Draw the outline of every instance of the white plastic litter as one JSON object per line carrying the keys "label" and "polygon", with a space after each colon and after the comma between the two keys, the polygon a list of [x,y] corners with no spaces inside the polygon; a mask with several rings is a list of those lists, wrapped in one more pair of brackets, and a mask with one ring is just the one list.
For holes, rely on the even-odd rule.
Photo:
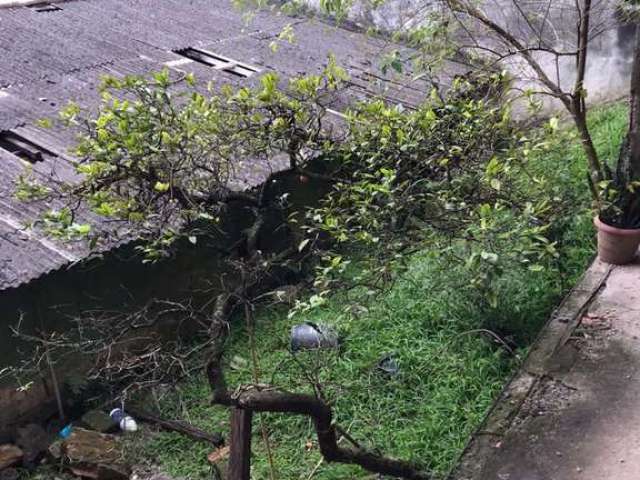
{"label": "white plastic litter", "polygon": [[115,408],[110,412],[110,416],[120,427],[121,431],[126,432],[135,432],[139,429],[137,423],[134,418],[126,414],[123,408]]}
{"label": "white plastic litter", "polygon": [[121,419],[119,423],[120,429],[124,432],[135,432],[139,429],[138,428],[137,422],[133,418],[129,416],[126,416]]}

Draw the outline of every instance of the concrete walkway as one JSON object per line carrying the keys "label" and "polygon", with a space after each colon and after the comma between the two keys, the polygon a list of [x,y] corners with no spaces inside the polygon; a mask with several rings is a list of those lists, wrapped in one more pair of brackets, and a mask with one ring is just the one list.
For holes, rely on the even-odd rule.
{"label": "concrete walkway", "polygon": [[526,363],[507,388],[481,430],[474,438],[452,478],[460,480],[640,480],[640,263],[629,266],[610,268],[596,261],[587,274],[584,280],[566,300],[550,321]]}

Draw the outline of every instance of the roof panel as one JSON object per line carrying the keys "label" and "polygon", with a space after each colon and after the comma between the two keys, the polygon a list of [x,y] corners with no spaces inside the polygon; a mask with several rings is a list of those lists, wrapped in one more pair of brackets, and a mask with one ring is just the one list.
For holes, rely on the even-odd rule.
{"label": "roof panel", "polygon": [[[102,75],[144,74],[162,69],[166,61],[182,58],[171,51],[186,47],[199,47],[267,71],[276,71],[283,77],[321,71],[330,52],[351,71],[354,86],[334,102],[338,109],[357,99],[374,94],[365,78],[372,68],[372,61],[387,45],[366,36],[307,19],[294,19],[267,12],[257,13],[248,24],[229,0],[86,0],[64,3],[63,10],[44,14],[25,7],[0,9],[0,131],[12,129],[58,154],[57,158],[35,163],[34,173],[54,185],[56,179],[73,180],[77,178],[67,151],[73,144],[76,133],[70,130],[44,130],[34,126],[37,119],[54,116],[70,100],[88,108],[95,108],[100,100],[96,90]],[[89,252],[82,243],[57,243],[36,229],[26,230],[22,225],[36,218],[44,208],[61,208],[61,204],[21,203],[14,198],[15,182],[25,170],[24,162],[14,156],[0,150],[0,258],[0,290],[15,287],[86,256]],[[250,188],[263,182],[273,169],[279,170],[287,166],[284,156],[270,165],[248,162],[236,166],[236,178],[231,185],[239,190]],[[246,79],[193,62],[176,67],[195,74],[202,86],[210,80],[215,84],[252,85],[259,81],[258,74]],[[420,90],[404,79],[397,81],[381,77],[377,83],[384,86],[381,92],[408,105],[422,98]],[[297,41],[292,44],[283,43],[275,54],[269,45],[283,27],[289,23],[293,25]],[[125,227],[120,234],[101,247],[107,249],[133,238]],[[100,218],[81,208],[78,221],[100,224]]]}

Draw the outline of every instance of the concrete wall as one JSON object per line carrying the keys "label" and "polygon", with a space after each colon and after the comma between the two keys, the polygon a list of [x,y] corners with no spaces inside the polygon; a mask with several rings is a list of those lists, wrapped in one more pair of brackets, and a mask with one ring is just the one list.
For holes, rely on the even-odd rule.
{"label": "concrete wall", "polygon": [[[63,331],[71,327],[70,317],[91,309],[132,310],[153,298],[180,300],[188,296],[206,281],[215,282],[220,275],[222,262],[219,256],[211,254],[204,249],[183,250],[176,258],[156,264],[142,264],[130,248],[123,248],[102,259],[78,265],[70,269],[53,272],[25,286],[4,292],[0,296],[0,311],[2,315],[0,326],[0,367],[19,364],[21,360],[29,356],[32,349],[29,343],[15,337],[10,329],[21,319],[21,331],[30,334],[36,334],[40,331]],[[0,441],[14,430],[15,426],[28,419],[41,420],[56,412],[52,386],[41,383],[40,378],[35,378],[35,384],[27,391],[17,390],[18,383],[6,379],[0,383]],[[71,368],[66,361],[62,378],[82,375],[84,359],[75,364],[71,358]],[[42,377],[49,379],[49,373],[45,370]]]}
{"label": "concrete wall", "polygon": [[[243,229],[249,225],[251,218],[243,206],[232,207],[223,220],[224,233],[208,244],[199,243],[195,247],[186,241],[175,257],[155,264],[142,264],[131,245],[108,254],[102,259],[97,259],[45,275],[37,280],[18,288],[0,292],[0,370],[5,366],[17,364],[30,354],[30,345],[16,338],[10,330],[22,316],[22,331],[33,333],[40,331],[63,331],[71,326],[69,317],[94,308],[123,310],[136,308],[153,298],[178,300],[188,298],[197,304],[211,299],[225,271],[225,259],[219,252],[235,243]],[[6,380],[0,383],[0,443],[12,436],[17,426],[28,421],[40,421],[54,415],[56,411],[54,392],[50,385],[35,378],[34,386],[27,391],[20,391],[16,382]],[[288,191],[293,211],[316,202],[327,189],[326,184],[312,180],[301,182],[297,175],[280,180],[274,191],[275,196]],[[276,218],[270,224],[271,231],[265,231],[261,248],[267,250],[281,248],[286,240]],[[203,287],[215,289],[206,293],[195,293]],[[49,372],[43,372],[43,378],[49,379]]]}

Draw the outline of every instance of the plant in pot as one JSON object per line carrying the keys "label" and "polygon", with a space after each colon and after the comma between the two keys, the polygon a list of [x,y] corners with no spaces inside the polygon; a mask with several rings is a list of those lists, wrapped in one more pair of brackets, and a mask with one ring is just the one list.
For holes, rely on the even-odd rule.
{"label": "plant in pot", "polygon": [[[640,243],[640,81],[640,28],[636,27],[634,45],[629,104],[629,131],[621,147],[615,171],[603,162],[603,175],[597,189],[592,186],[599,208],[599,213],[594,222],[598,231],[598,253],[601,260],[613,264],[626,264],[634,259]],[[637,2],[626,2],[622,7],[622,11],[626,18],[637,25]]]}
{"label": "plant in pot", "polygon": [[630,262],[634,259],[640,243],[640,180],[631,167],[630,143],[628,138],[622,146],[616,170],[614,173],[605,164],[605,180],[600,184],[601,188],[597,198],[599,205],[599,214],[595,217],[594,222],[598,232],[598,255],[603,262],[614,264],[625,264]]}

